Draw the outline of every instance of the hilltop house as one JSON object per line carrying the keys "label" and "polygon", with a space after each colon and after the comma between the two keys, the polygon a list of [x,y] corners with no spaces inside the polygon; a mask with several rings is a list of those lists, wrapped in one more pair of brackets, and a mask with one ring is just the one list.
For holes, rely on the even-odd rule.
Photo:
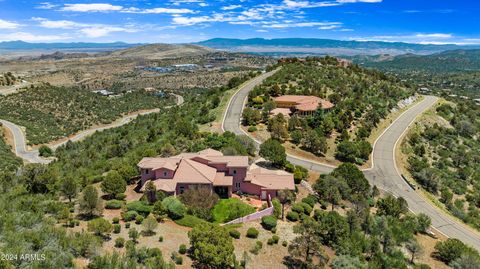
{"label": "hilltop house", "polygon": [[274,98],[274,102],[276,103],[277,108],[289,109],[293,112],[299,115],[312,115],[319,108],[326,110],[333,108],[334,104],[329,101],[320,98],[315,96],[293,95],[285,95]]}
{"label": "hilltop house", "polygon": [[150,179],[155,185],[157,190],[161,190],[171,195],[176,195],[181,194],[188,189],[207,188],[215,192],[221,197],[230,197],[233,192],[245,193],[259,196],[262,199],[266,199],[269,194],[272,198],[277,195],[277,191],[285,189],[294,190],[294,182],[293,175],[282,171],[274,171],[261,168],[250,168],[247,156],[224,156],[221,152],[211,149],[207,149],[196,153],[183,153],[179,155],[167,158],[156,157],[152,158],[145,158],[140,161],[138,165],[141,172],[141,192],[145,189],[146,184]]}

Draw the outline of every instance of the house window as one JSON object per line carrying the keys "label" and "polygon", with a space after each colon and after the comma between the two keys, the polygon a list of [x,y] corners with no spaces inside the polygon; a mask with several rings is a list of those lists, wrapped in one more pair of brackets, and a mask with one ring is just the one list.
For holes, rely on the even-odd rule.
{"label": "house window", "polygon": [[234,176],[235,175],[237,174],[237,170],[235,168],[233,171]]}
{"label": "house window", "polygon": [[179,189],[180,194],[183,194],[185,189],[185,187],[184,186],[180,186]]}
{"label": "house window", "polygon": [[165,177],[167,177],[167,172],[165,170],[163,173],[164,178]]}
{"label": "house window", "polygon": [[236,182],[235,185],[236,189],[240,189],[241,185],[241,183],[240,182]]}
{"label": "house window", "polygon": [[150,174],[150,169],[145,169],[144,172],[145,170],[145,174]]}

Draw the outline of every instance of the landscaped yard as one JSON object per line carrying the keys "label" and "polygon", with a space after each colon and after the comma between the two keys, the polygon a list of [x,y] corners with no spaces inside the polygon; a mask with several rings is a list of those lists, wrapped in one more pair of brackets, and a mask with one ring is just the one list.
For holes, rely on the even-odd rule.
{"label": "landscaped yard", "polygon": [[214,222],[219,223],[224,223],[233,220],[237,218],[242,217],[255,212],[255,208],[242,202],[241,200],[234,198],[230,198],[228,199],[224,199],[218,202],[213,209],[213,216]]}

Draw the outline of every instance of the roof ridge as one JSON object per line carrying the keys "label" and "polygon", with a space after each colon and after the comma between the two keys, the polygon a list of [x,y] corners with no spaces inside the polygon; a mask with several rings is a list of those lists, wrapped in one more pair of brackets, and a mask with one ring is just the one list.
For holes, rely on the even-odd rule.
{"label": "roof ridge", "polygon": [[[198,169],[193,165],[190,162],[190,161],[194,162],[194,160],[188,159],[183,159],[188,162],[187,163],[187,164],[202,175],[204,178],[211,182],[214,182],[210,180],[203,172]],[[201,163],[195,161],[196,163],[201,164]],[[214,169],[213,167],[212,169]]]}

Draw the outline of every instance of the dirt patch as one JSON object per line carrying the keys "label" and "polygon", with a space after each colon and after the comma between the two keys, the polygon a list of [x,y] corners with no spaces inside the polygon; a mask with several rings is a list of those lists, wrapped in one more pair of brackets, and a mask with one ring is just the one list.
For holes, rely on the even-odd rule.
{"label": "dirt patch", "polygon": [[434,247],[437,242],[446,240],[446,239],[443,235],[439,234],[439,238],[435,239],[427,235],[419,234],[416,237],[416,238],[418,242],[422,247],[423,249],[423,253],[416,258],[415,261],[417,263],[422,263],[430,265],[431,268],[440,269],[445,269],[450,268],[449,266],[444,263],[433,258],[432,259],[432,254],[434,251]]}
{"label": "dirt patch", "polygon": [[13,150],[14,146],[14,140],[12,132],[7,128],[4,126],[2,126],[3,132],[3,134],[4,140],[6,144],[11,146]]}
{"label": "dirt patch", "polygon": [[[272,245],[267,244],[268,239],[272,237],[273,233],[262,228],[260,223],[256,222],[250,222],[246,223],[237,230],[241,232],[241,238],[237,240],[234,240],[235,254],[238,260],[242,261],[245,251],[248,257],[246,265],[247,269],[255,268],[256,269],[287,268],[283,263],[284,257],[288,255],[288,247],[283,247],[281,242],[285,241],[289,242],[296,237],[292,229],[294,223],[283,221],[278,221],[276,234],[280,237],[279,243]],[[250,239],[245,236],[249,227],[254,227],[259,231],[259,235],[257,239]],[[249,252],[255,245],[257,241],[261,241],[264,245],[257,256]]]}

